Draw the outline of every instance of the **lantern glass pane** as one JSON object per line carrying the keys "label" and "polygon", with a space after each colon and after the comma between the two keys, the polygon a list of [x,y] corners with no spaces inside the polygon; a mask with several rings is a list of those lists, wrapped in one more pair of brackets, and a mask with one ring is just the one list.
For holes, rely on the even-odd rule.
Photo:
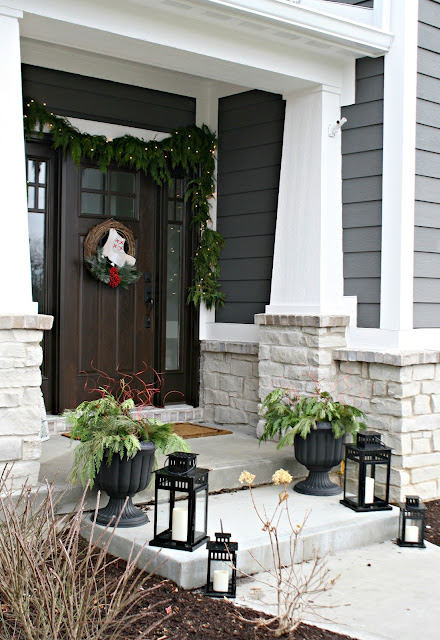
{"label": "lantern glass pane", "polygon": [[[212,587],[213,591],[218,591],[224,592],[229,590],[232,578],[232,560],[211,560],[210,571],[210,578],[212,583]],[[223,573],[227,571],[227,574]],[[217,574],[214,572],[219,572]]]}
{"label": "lantern glass pane", "polygon": [[386,493],[387,477],[387,465],[382,464],[376,465],[375,474],[375,492],[374,490],[376,500],[386,501],[387,497]]}
{"label": "lantern glass pane", "polygon": [[345,498],[357,504],[358,504],[359,480],[359,464],[357,460],[347,459],[345,469]]}
{"label": "lantern glass pane", "polygon": [[161,535],[170,529],[170,492],[166,490],[158,489],[157,498],[156,510],[157,518],[157,522],[156,535]]}
{"label": "lantern glass pane", "polygon": [[375,469],[374,465],[366,463],[365,468],[365,475],[364,500],[364,504],[366,505],[374,503],[377,487],[376,489],[375,474]]}
{"label": "lantern glass pane", "polygon": [[195,542],[206,535],[206,515],[207,493],[207,488],[206,490],[202,490],[196,493],[195,506]]}
{"label": "lantern glass pane", "polygon": [[418,543],[422,542],[423,538],[422,531],[422,522],[419,518],[405,517],[404,530],[404,543]]}

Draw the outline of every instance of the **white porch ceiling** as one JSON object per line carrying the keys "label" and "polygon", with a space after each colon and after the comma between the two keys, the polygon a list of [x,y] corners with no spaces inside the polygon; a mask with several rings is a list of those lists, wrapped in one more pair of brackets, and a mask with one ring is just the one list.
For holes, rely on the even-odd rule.
{"label": "white porch ceiling", "polygon": [[[166,0],[111,0],[59,2],[55,0],[12,0],[12,6],[25,12],[20,31],[23,37],[89,52],[222,82],[285,94],[315,84],[325,84],[341,88],[348,66],[360,55],[380,55],[390,47],[391,36],[371,25],[330,14],[309,7],[278,0]],[[328,5],[320,0],[303,0],[310,5]],[[358,17],[358,9],[352,15]]]}

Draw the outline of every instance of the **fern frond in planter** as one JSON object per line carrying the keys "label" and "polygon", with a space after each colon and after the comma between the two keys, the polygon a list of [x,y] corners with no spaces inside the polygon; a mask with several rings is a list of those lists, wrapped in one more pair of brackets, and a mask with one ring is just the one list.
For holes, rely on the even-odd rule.
{"label": "fern frond in planter", "polygon": [[366,416],[361,409],[334,400],[328,392],[322,392],[317,388],[314,396],[302,396],[296,395],[283,388],[278,388],[267,395],[262,404],[261,413],[266,422],[260,442],[272,439],[276,436],[280,437],[277,448],[293,445],[294,439],[298,435],[305,439],[316,426],[317,422],[331,422],[333,436],[337,439],[346,434],[355,435],[358,431],[366,429],[366,424],[361,420]]}
{"label": "fern frond in planter", "polygon": [[71,437],[81,439],[80,444],[75,448],[73,465],[70,475],[71,483],[80,480],[84,487],[88,481],[92,487],[97,473],[103,463],[110,466],[114,455],[119,455],[121,459],[125,456],[129,459],[134,457],[141,447],[140,442],[152,442],[158,451],[165,454],[173,452],[178,450],[188,452],[190,448],[186,441],[174,433],[171,424],[165,424],[157,420],[139,419],[133,414],[134,404],[133,399],[127,399],[121,403],[114,395],[104,391],[101,399],[83,402],[73,411],[66,411],[67,423],[72,426]]}

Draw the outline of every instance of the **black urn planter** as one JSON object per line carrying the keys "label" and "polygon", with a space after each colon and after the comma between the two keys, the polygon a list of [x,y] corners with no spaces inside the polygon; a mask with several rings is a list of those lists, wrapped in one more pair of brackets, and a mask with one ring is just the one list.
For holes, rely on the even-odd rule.
{"label": "black urn planter", "polygon": [[[152,473],[156,446],[151,442],[140,442],[141,448],[134,457],[129,459],[124,455],[122,460],[119,455],[114,455],[109,467],[104,459],[95,479],[95,484],[98,490],[105,491],[109,496],[109,501],[107,505],[98,511],[96,522],[101,525],[114,525],[122,510],[123,511],[117,527],[131,527],[140,526],[149,522],[147,515],[142,511],[133,505],[132,498],[135,494],[145,489],[150,482]],[[128,499],[124,509],[124,504],[128,496]],[[94,513],[90,518],[94,520]]]}
{"label": "black urn planter", "polygon": [[339,495],[343,490],[329,479],[329,473],[332,468],[340,463],[343,458],[345,435],[338,439],[334,438],[330,422],[316,422],[316,430],[312,429],[306,439],[296,435],[294,442],[296,460],[310,471],[308,477],[294,486],[295,491],[307,495],[324,496]]}

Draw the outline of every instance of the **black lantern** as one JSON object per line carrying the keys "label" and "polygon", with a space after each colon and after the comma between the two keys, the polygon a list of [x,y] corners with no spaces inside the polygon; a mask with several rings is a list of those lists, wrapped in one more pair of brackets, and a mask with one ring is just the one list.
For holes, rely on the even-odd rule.
{"label": "black lantern", "polygon": [[236,566],[238,543],[230,541],[231,533],[215,533],[215,541],[211,541],[207,542],[208,556],[207,581],[205,595],[213,597],[223,597],[236,598]]}
{"label": "black lantern", "polygon": [[154,538],[148,543],[152,546],[190,551],[194,551],[209,539],[207,535],[208,491],[208,469],[196,468],[196,454],[180,452],[168,455],[168,464],[155,472],[155,499]]}
{"label": "black lantern", "polygon": [[400,536],[397,541],[398,545],[402,547],[412,547],[425,548],[424,539],[425,519],[426,507],[418,496],[406,496],[406,500],[404,504],[400,503],[400,519],[399,528]]}
{"label": "black lantern", "polygon": [[345,444],[344,497],[340,502],[346,506],[358,512],[365,512],[383,510],[391,510],[392,508],[389,504],[389,496],[391,461],[391,448],[387,447],[382,443],[380,434],[372,431],[357,434],[357,444]]}

